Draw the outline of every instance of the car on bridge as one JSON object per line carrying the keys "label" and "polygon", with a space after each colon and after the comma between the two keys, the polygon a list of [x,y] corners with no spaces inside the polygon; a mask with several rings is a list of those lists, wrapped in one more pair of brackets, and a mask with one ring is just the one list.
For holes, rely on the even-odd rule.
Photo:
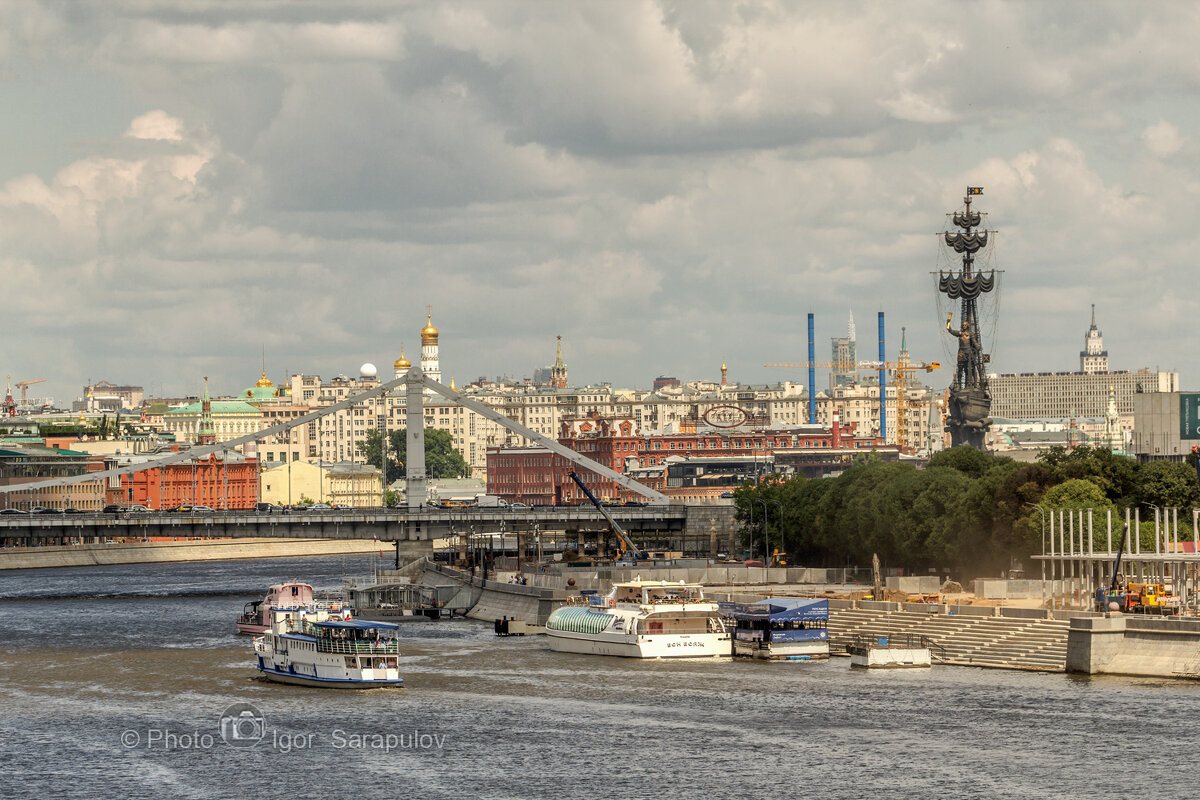
{"label": "car on bridge", "polygon": [[51,508],[42,506],[33,506],[28,512],[32,514],[58,514],[63,513],[61,509]]}
{"label": "car on bridge", "polygon": [[0,510],[0,515],[23,515],[28,513],[27,511],[19,509],[13,508],[5,508]]}
{"label": "car on bridge", "polygon": [[182,504],[168,510],[171,513],[215,513],[214,509],[206,505],[190,504]]}

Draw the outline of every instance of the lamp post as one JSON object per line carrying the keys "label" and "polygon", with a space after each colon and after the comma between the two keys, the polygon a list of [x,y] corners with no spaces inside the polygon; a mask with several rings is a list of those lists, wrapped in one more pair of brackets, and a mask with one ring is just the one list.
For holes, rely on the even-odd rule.
{"label": "lamp post", "polygon": [[762,498],[757,498],[758,502],[762,504],[764,511],[763,517],[764,535],[763,571],[763,584],[766,585],[767,581],[767,572],[770,556],[768,519],[766,501]]}
{"label": "lamp post", "polygon": [[779,514],[779,521],[780,533],[781,547],[784,547],[785,541],[783,520],[784,522],[784,512],[782,504],[780,500],[774,499],[770,501],[777,507]]}
{"label": "lamp post", "polygon": [[[754,502],[751,498],[749,505],[749,512],[750,516],[749,523],[749,527],[752,529],[753,525]],[[752,544],[752,531],[749,536],[748,544]],[[752,552],[749,554],[752,555]]]}
{"label": "lamp post", "polygon": [[1045,555],[1046,548],[1045,529],[1045,509],[1038,504],[1026,502],[1024,505],[1038,509],[1040,513],[1041,517],[1043,555]]}
{"label": "lamp post", "polygon": [[[1042,535],[1042,552],[1043,558],[1046,554],[1045,514],[1045,510],[1041,505],[1027,502],[1023,504],[1038,509],[1041,515]],[[1046,595],[1045,560],[1043,559],[1041,563],[1042,607],[1045,608],[1047,600]],[[1053,563],[1052,565],[1052,578],[1053,576]]]}
{"label": "lamp post", "polygon": [[[1159,516],[1160,506],[1148,502],[1147,505],[1155,509],[1155,551],[1157,554],[1160,550]],[[1139,532],[1139,540],[1140,538],[1140,530]]]}

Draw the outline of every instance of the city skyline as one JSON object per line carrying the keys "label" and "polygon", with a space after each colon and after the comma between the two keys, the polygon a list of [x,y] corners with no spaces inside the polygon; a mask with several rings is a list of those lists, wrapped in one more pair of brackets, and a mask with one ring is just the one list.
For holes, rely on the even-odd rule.
{"label": "city skyline", "polygon": [[[975,206],[997,232],[995,266],[1004,270],[991,371],[1073,371],[1094,301],[1114,370],[1177,369],[1184,389],[1195,386],[1186,358],[1197,301],[1176,291],[1190,276],[1189,226],[1198,202],[1194,40],[1200,16],[1190,5],[996,4],[974,9],[971,26],[936,3],[730,7],[660,3],[318,5],[113,3],[100,7],[31,3],[0,8],[6,146],[0,153],[0,259],[11,290],[4,306],[10,334],[0,369],[16,381],[47,378],[29,392],[67,406],[89,379],[144,384],[148,394],[195,395],[204,374],[222,391],[236,391],[257,377],[265,345],[268,373],[353,374],[364,361],[386,373],[404,341],[411,357],[429,303],[441,332],[443,378],[523,377],[552,362],[559,333],[572,383],[648,387],[657,374],[719,381],[722,360],[737,383],[808,382],[806,373],[765,369],[762,362],[806,359],[806,312],[816,312],[818,359],[857,310],[862,353],[875,354],[874,312],[886,311],[889,358],[898,353],[903,325],[913,359],[953,361],[929,274],[940,266],[937,235],[969,185],[985,187]],[[945,367],[929,383],[949,383]]]}

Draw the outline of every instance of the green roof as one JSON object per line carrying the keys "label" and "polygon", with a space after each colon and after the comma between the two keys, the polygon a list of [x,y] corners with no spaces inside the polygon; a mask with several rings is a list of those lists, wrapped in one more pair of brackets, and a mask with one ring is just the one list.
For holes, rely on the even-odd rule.
{"label": "green roof", "polygon": [[240,397],[250,400],[262,400],[275,399],[277,390],[273,387],[258,387],[256,386],[245,389]]}
{"label": "green roof", "polygon": [[[236,413],[249,414],[261,414],[260,409],[242,400],[228,401],[211,401],[211,413],[215,415]],[[202,413],[203,403],[199,401],[185,407],[168,411],[164,416],[183,415],[198,415]]]}

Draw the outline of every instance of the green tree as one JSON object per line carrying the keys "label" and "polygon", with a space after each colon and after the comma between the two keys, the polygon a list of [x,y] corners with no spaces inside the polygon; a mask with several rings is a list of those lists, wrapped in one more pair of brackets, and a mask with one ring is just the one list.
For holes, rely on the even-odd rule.
{"label": "green tree", "polygon": [[1200,487],[1194,470],[1184,463],[1163,461],[1153,461],[1141,465],[1138,474],[1136,497],[1136,503],[1140,505],[1153,504],[1165,508],[1191,508],[1200,506]]}
{"label": "green tree", "polygon": [[[404,444],[404,431],[389,431],[388,436],[386,483],[390,484],[403,476],[402,460],[396,456]],[[382,436],[379,430],[368,430],[365,439],[355,443],[356,451],[365,458],[367,464],[379,467],[381,462],[381,448]]]}
{"label": "green tree", "polygon": [[1106,448],[1081,446],[1068,451],[1061,447],[1056,447],[1039,457],[1039,462],[1055,475],[1057,482],[1073,479],[1089,479],[1103,490],[1110,501],[1119,501],[1132,494],[1137,483],[1138,465],[1132,458],[1116,455]]}
{"label": "green tree", "polygon": [[[438,429],[425,429],[425,464],[427,478],[469,477],[471,468],[454,448],[451,433]],[[407,445],[406,428],[388,432],[388,461],[387,482],[390,483],[406,475]],[[367,432],[365,439],[356,443],[356,449],[370,464],[379,465],[381,456],[380,451],[382,437],[376,429]]]}
{"label": "green tree", "polygon": [[961,446],[942,450],[935,454],[928,463],[928,468],[945,467],[953,468],[972,478],[979,478],[998,461],[1009,461],[1010,459],[994,456],[971,447]]}
{"label": "green tree", "polygon": [[[1048,512],[1055,515],[1055,542],[1062,538],[1058,520],[1062,517],[1057,513],[1061,509],[1076,512],[1092,509],[1102,522],[1105,518],[1105,511],[1110,510],[1116,511],[1114,505],[1093,481],[1085,479],[1072,479],[1057,485],[1045,493],[1042,504]],[[1107,530],[1103,522],[1093,527],[1093,547],[1102,550],[1107,546]],[[1068,532],[1071,530],[1069,519],[1066,524]]]}
{"label": "green tree", "polygon": [[438,429],[426,429],[425,436],[426,473],[429,478],[462,478],[469,477],[471,469],[461,455],[454,449],[451,434],[446,431]]}

